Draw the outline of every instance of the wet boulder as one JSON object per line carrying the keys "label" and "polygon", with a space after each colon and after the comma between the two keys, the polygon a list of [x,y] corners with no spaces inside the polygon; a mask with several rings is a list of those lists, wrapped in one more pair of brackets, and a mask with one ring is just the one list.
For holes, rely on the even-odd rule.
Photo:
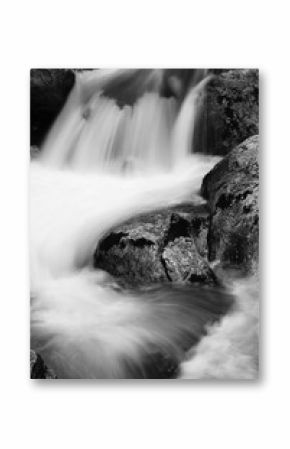
{"label": "wet boulder", "polygon": [[180,283],[185,284],[198,283],[215,284],[215,277],[207,262],[207,245],[208,211],[204,205],[198,206],[185,205],[175,208],[157,211],[136,217],[111,230],[100,242],[94,256],[94,267],[105,270],[118,279],[120,283],[126,286],[143,286],[160,283]]}
{"label": "wet boulder", "polygon": [[236,146],[251,136],[259,133],[259,72],[255,69],[234,69],[230,70],[213,70],[214,75],[208,82],[203,96],[202,96],[196,125],[193,145],[194,151],[217,155],[226,155]]}
{"label": "wet boulder", "polygon": [[258,159],[259,137],[255,135],[246,140],[234,149],[205,176],[202,185],[201,193],[208,201],[210,212],[210,221],[208,237],[208,257],[210,261],[219,261],[222,268],[238,268],[247,273],[255,272],[258,264],[259,236],[259,206],[258,202],[259,186],[259,168]]}

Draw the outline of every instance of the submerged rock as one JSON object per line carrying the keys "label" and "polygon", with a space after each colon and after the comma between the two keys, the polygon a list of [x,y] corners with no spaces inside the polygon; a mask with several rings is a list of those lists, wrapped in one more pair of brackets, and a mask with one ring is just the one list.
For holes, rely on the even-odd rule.
{"label": "submerged rock", "polygon": [[171,209],[163,210],[139,216],[115,228],[102,239],[95,253],[94,260],[95,267],[105,270],[117,278],[123,284],[133,286],[142,286],[157,283],[200,283],[215,284],[215,277],[206,260],[207,252],[207,242],[208,212],[205,206],[198,206],[184,205]]}
{"label": "submerged rock", "polygon": [[33,379],[56,379],[56,377],[52,370],[47,367],[44,362],[41,356],[34,351],[32,349],[30,352],[30,378]]}
{"label": "submerged rock", "polygon": [[259,236],[259,207],[258,203],[259,185],[259,173],[258,156],[259,136],[252,136],[234,149],[205,176],[202,186],[202,194],[208,200],[210,209],[210,222],[208,238],[209,261],[220,261],[222,268],[239,268],[247,273],[256,271],[258,262]]}
{"label": "submerged rock", "polygon": [[215,75],[207,84],[205,94],[202,99],[202,103],[197,120],[193,146],[195,151],[209,154],[222,155],[226,155],[236,146],[252,135],[258,134],[259,130],[259,72],[255,69],[233,69],[231,70],[212,70]]}

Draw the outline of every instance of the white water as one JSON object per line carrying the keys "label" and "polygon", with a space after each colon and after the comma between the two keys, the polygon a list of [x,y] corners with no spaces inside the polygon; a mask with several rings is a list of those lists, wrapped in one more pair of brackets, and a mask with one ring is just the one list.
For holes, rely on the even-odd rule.
{"label": "white water", "polygon": [[[110,83],[136,76],[132,71],[99,71],[79,75],[65,106],[46,139],[39,160],[31,163],[31,220],[30,241],[31,263],[31,329],[33,347],[40,352],[59,377],[94,378],[130,377],[130,367],[139,366],[142,373],[142,361],[154,348],[179,361],[184,357],[181,345],[186,338],[199,335],[203,325],[215,315],[197,302],[204,294],[195,291],[196,304],[188,300],[188,294],[178,293],[174,295],[160,291],[146,298],[118,291],[114,288],[114,281],[105,274],[92,268],[93,253],[101,236],[116,224],[138,213],[190,200],[195,204],[202,201],[198,194],[202,178],[216,162],[216,158],[190,154],[196,111],[196,101],[206,81],[190,89],[181,106],[175,98],[161,98],[158,91],[162,77],[162,71],[147,72],[141,84],[141,97],[131,106],[119,107],[115,101],[101,94]],[[188,371],[185,367],[184,376],[188,378]],[[209,299],[204,296],[205,306]]]}
{"label": "white water", "polygon": [[145,72],[141,88],[145,91],[132,106],[126,105],[122,108],[117,105],[116,100],[103,96],[103,89],[115,79],[121,76],[132,76],[132,71],[110,71],[102,75],[102,70],[96,72],[82,73],[77,76],[75,85],[62,112],[56,121],[43,146],[42,159],[45,164],[55,167],[69,166],[75,170],[84,171],[92,170],[117,172],[124,171],[148,173],[164,171],[171,169],[191,153],[197,100],[208,78],[190,89],[180,109],[177,99],[160,97],[158,91],[163,71],[156,71],[154,84],[154,71]]}
{"label": "white water", "polygon": [[181,364],[181,378],[186,379],[206,379],[210,380],[214,379],[225,380],[250,380],[257,379],[259,368],[259,324],[258,279],[254,278],[236,281],[227,287],[235,297],[234,309],[219,322],[209,327],[207,335],[202,339],[198,345],[191,350],[187,356],[188,360]]}

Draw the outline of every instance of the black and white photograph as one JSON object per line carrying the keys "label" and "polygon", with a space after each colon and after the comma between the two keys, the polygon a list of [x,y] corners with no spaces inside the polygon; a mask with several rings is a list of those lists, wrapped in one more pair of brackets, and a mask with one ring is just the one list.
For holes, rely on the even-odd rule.
{"label": "black and white photograph", "polygon": [[225,381],[258,380],[259,374],[259,70],[254,68],[119,68],[31,68],[30,75],[29,254],[30,278],[30,378],[35,379],[153,379]]}
{"label": "black and white photograph", "polygon": [[288,278],[289,233],[288,202],[290,156],[289,147],[289,1],[257,2],[175,0],[137,2],[133,0],[27,1],[12,0],[1,5],[1,224],[1,318],[0,447],[6,449],[263,449],[289,448],[290,359],[288,355],[290,304]]}

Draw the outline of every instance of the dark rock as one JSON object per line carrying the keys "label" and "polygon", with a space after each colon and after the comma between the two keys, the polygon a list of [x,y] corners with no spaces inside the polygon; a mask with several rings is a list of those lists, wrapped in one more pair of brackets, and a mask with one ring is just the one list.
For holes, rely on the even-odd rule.
{"label": "dark rock", "polygon": [[258,149],[259,141],[258,136],[252,136],[234,149],[206,175],[203,181],[201,193],[208,200],[210,209],[210,223],[208,237],[209,261],[220,261],[222,268],[238,268],[248,273],[256,271],[258,260],[259,238],[259,207],[258,203],[259,183]]}
{"label": "dark rock", "polygon": [[211,271],[206,261],[201,257],[196,248],[194,241],[191,237],[179,237],[168,243],[168,244],[164,249],[162,256],[166,273],[170,281],[175,282],[185,281],[194,282],[207,282],[207,280],[211,279]]}
{"label": "dark rock", "polygon": [[178,360],[174,357],[167,354],[159,351],[152,348],[152,352],[145,354],[143,358],[141,366],[137,365],[135,366],[131,360],[129,364],[125,362],[126,369],[129,374],[129,378],[140,379],[170,379],[177,378],[179,371],[179,364]]}
{"label": "dark rock", "polygon": [[179,367],[177,362],[172,357],[156,352],[158,353],[153,353],[148,356],[147,362],[143,369],[146,374],[146,379],[171,379],[177,377],[179,371]]}
{"label": "dark rock", "polygon": [[30,108],[31,112],[31,145],[39,146],[42,142],[50,127],[62,108],[74,83],[75,76],[73,70],[59,69],[32,69],[30,73],[31,92],[30,90],[31,102]]}
{"label": "dark rock", "polygon": [[236,146],[252,135],[258,134],[259,130],[259,75],[258,70],[252,69],[244,70],[240,69],[224,70],[212,70],[215,75],[207,84],[205,93],[201,99],[200,113],[197,119],[196,129],[193,143],[194,151],[210,154],[221,155],[226,155]]}
{"label": "dark rock", "polygon": [[102,269],[119,279],[120,283],[128,286],[139,286],[157,283],[192,283],[196,282],[214,284],[216,280],[206,260],[207,248],[208,211],[205,206],[194,206],[184,205],[172,209],[162,210],[136,217],[112,230],[101,241],[95,253],[94,260],[95,267]]}
{"label": "dark rock", "polygon": [[34,351],[32,349],[30,352],[30,378],[33,379],[56,379],[56,377],[52,370],[47,367],[44,362],[41,356]]}

